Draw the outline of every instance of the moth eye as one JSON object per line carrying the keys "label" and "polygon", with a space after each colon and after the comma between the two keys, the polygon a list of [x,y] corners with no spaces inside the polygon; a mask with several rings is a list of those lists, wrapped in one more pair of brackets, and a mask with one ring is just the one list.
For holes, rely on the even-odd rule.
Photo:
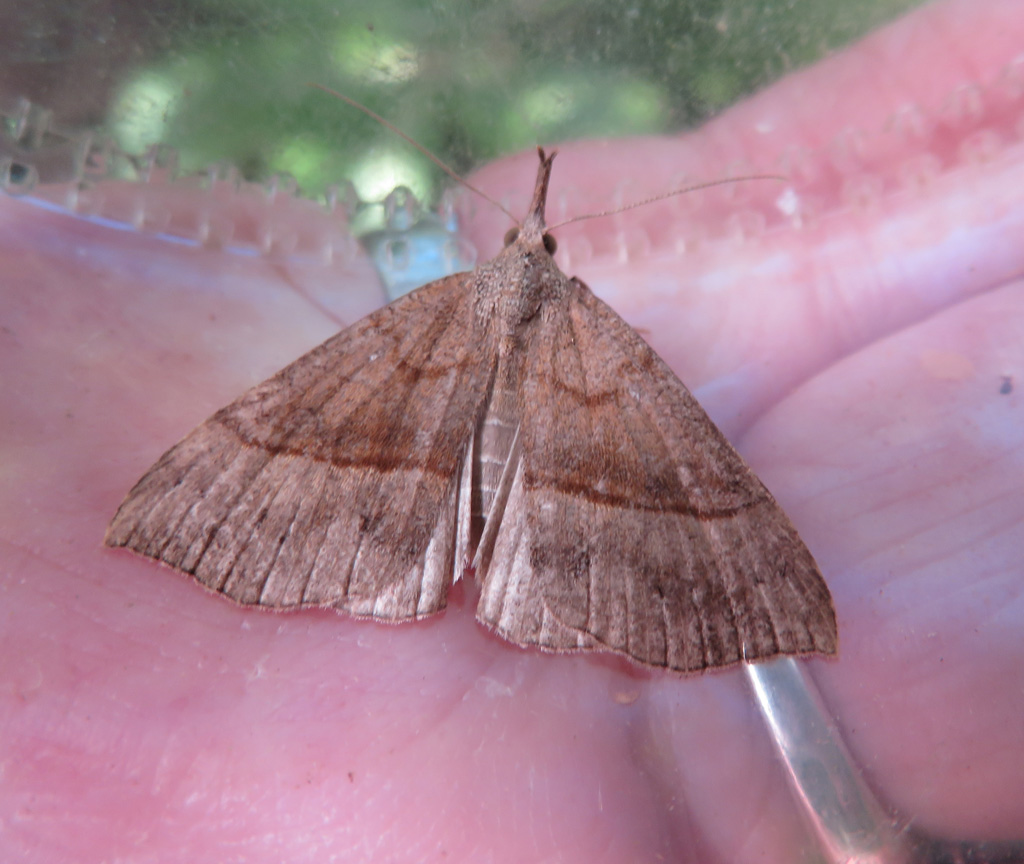
{"label": "moth eye", "polygon": [[519,230],[517,227],[513,227],[508,230],[504,236],[504,244],[506,247],[515,242],[519,234]]}
{"label": "moth eye", "polygon": [[545,249],[549,255],[554,255],[557,249],[557,243],[555,239],[552,235],[545,233],[543,236],[543,244]]}

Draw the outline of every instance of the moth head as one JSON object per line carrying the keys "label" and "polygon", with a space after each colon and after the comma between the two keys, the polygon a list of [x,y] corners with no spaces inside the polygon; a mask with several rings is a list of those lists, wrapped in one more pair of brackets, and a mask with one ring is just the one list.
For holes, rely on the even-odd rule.
{"label": "moth head", "polygon": [[[551,234],[545,232],[542,236],[542,242],[545,249],[549,255],[554,255],[557,249],[557,242]],[[506,233],[504,237],[504,247],[508,247],[515,243],[519,236],[521,230],[517,227],[513,225]]]}

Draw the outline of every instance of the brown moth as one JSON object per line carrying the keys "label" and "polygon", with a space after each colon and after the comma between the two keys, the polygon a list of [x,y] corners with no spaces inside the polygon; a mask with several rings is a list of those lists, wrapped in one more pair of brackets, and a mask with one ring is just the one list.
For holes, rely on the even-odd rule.
{"label": "brown moth", "polygon": [[105,542],[164,562],[238,602],[274,608],[325,607],[387,623],[420,619],[443,610],[452,581],[470,575],[479,584],[478,620],[517,645],[556,651],[613,651],[646,665],[688,672],[778,655],[836,654],[837,630],[831,596],[815,562],[786,515],[684,386],[641,337],[578,279],[565,277],[553,260],[554,240],[545,231],[545,203],[554,154],[540,153],[540,165],[529,214],[495,259],[472,272],[456,274],[426,285],[346,329],[222,409],[162,456],[129,493],[108,527]]}

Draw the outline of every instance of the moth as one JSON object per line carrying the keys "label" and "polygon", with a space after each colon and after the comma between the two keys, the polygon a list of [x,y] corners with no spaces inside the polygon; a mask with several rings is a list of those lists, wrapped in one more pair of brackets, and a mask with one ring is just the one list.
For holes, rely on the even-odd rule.
{"label": "moth", "polygon": [[554,262],[555,241],[545,230],[545,205],[554,155],[538,151],[540,163],[529,213],[498,256],[475,270],[442,278],[399,299],[338,334],[223,408],[165,453],[131,490],[108,527],[105,542],[163,562],[237,602],[279,609],[325,607],[386,623],[421,619],[444,610],[452,581],[469,577],[479,585],[478,620],[512,643],[552,651],[612,651],[648,666],[691,672],[779,655],[836,654],[837,630],[832,598],[813,557],[780,507],[684,386],[644,340],[579,280],[565,276]]}

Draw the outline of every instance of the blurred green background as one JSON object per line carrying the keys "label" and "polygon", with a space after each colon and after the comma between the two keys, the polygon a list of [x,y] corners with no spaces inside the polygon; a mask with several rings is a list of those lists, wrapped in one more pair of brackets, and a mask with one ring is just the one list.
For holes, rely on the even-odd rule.
{"label": "blurred green background", "polygon": [[190,0],[140,3],[121,0],[46,1],[0,9],[1,97],[25,96],[54,111],[59,122],[100,127],[128,152],[139,153],[157,142],[174,146],[186,172],[219,162],[234,164],[250,180],[281,172],[294,175],[304,195],[319,195],[327,184],[350,179],[363,199],[375,199],[401,183],[428,201],[442,182],[435,167],[366,116],[306,85],[311,81],[335,88],[376,110],[463,173],[502,153],[573,138],[669,132],[694,125],[793,69],[814,62],[921,2],[917,0],[589,0],[436,0],[422,3],[411,0]]}

